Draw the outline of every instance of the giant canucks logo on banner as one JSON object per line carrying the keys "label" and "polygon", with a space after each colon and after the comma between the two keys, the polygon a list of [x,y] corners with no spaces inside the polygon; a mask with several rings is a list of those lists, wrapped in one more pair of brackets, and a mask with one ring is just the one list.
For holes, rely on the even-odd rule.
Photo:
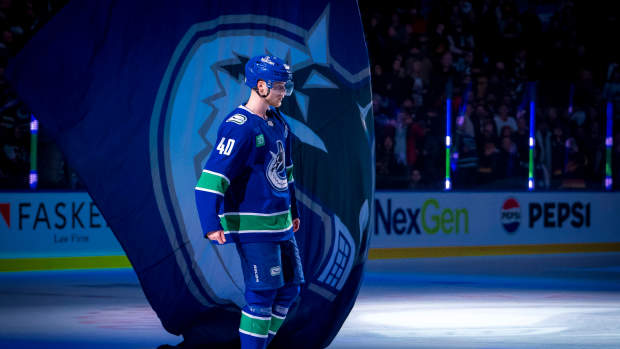
{"label": "giant canucks logo on banner", "polygon": [[[242,276],[236,249],[230,245],[216,247],[203,238],[195,206],[193,185],[198,178],[209,153],[213,149],[218,127],[230,110],[247,100],[250,91],[244,84],[243,68],[250,57],[266,53],[281,57],[292,67],[296,89],[292,96],[285,99],[281,109],[296,138],[295,158],[298,200],[302,205],[302,229],[297,233],[308,283],[298,306],[324,312],[324,303],[333,302],[342,290],[354,267],[363,263],[367,247],[369,216],[372,190],[371,139],[367,125],[371,119],[368,69],[354,75],[329,57],[328,46],[329,35],[328,26],[329,10],[325,9],[309,32],[293,24],[261,16],[230,16],[194,25],[181,40],[167,70],[159,90],[151,121],[151,162],[160,212],[166,222],[166,229],[172,244],[190,241],[188,251],[193,267],[181,256],[176,257],[183,268],[195,267],[200,285],[188,278],[188,288],[196,290],[196,297],[206,302],[197,289],[209,290],[209,298],[223,304],[231,302],[240,307],[244,305]],[[277,30],[250,30],[254,25],[272,23]],[[353,283],[360,282],[358,272]],[[313,299],[321,299],[315,304],[309,304]],[[352,157],[350,152],[363,153]],[[329,195],[335,190],[340,195]],[[290,319],[295,319],[295,308]],[[219,29],[228,26],[235,29]],[[347,292],[355,292],[356,286]]]}
{"label": "giant canucks logo on banner", "polygon": [[161,1],[112,2],[95,0],[87,2],[71,2],[32,39],[13,63],[8,75],[18,92],[60,146],[72,167],[78,172],[135,269],[147,299],[168,331],[183,335],[188,347],[205,345],[230,347],[237,340],[240,309],[244,304],[244,284],[237,253],[233,245],[215,246],[203,238],[192,190],[209,153],[213,149],[218,126],[232,109],[245,102],[250,95],[243,76],[245,62],[254,55],[268,53],[282,58],[292,67],[295,92],[284,100],[280,109],[294,135],[293,154],[275,154],[273,180],[277,186],[279,158],[293,156],[301,228],[296,234],[307,282],[271,346],[285,348],[315,348],[327,346],[341,327],[356,298],[367,253],[374,189],[373,128],[369,68],[359,13],[356,1],[237,1],[234,8],[223,2],[185,1],[182,6]]}

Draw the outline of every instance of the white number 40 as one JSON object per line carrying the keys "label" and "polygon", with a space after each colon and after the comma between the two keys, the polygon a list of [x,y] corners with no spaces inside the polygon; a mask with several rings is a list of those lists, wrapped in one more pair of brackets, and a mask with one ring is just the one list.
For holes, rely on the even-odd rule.
{"label": "white number 40", "polygon": [[229,139],[226,143],[226,138],[223,137],[216,148],[219,152],[219,154],[230,155],[232,151],[235,141],[234,139]]}

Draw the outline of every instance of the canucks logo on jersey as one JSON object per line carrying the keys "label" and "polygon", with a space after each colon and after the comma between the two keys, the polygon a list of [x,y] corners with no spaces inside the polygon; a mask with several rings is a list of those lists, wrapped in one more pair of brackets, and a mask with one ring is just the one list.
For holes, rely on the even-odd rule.
{"label": "canucks logo on jersey", "polygon": [[266,176],[269,182],[273,188],[279,191],[284,191],[288,189],[288,183],[286,174],[285,163],[285,154],[284,147],[282,141],[278,140],[277,143],[278,152],[276,153],[269,151],[271,158],[267,166],[266,171]]}

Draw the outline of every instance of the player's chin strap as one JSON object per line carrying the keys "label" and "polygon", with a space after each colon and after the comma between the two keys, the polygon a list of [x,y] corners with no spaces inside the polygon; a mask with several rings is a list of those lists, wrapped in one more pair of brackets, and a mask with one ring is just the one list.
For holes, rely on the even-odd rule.
{"label": "player's chin strap", "polygon": [[259,96],[263,98],[267,98],[269,95],[271,90],[269,87],[268,90],[267,94],[263,95],[262,96],[258,88],[257,87],[255,88],[254,89]]}

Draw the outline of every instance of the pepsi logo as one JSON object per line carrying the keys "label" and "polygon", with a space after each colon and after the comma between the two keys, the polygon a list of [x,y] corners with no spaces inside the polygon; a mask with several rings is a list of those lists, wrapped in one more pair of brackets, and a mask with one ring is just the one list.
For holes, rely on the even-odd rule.
{"label": "pepsi logo", "polygon": [[9,229],[11,225],[10,217],[11,219],[10,210],[10,203],[0,203],[0,215],[3,217],[6,224]]}
{"label": "pepsi logo", "polygon": [[501,210],[500,220],[503,227],[508,233],[513,233],[519,228],[521,219],[521,209],[519,204],[517,200],[513,198],[508,198],[503,204]]}

